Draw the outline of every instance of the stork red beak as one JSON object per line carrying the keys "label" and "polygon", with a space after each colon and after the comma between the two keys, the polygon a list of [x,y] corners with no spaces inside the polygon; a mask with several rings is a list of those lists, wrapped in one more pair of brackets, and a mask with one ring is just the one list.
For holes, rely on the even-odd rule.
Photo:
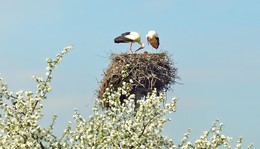
{"label": "stork red beak", "polygon": [[136,52],[140,50],[144,48],[141,47],[139,48],[134,52]]}

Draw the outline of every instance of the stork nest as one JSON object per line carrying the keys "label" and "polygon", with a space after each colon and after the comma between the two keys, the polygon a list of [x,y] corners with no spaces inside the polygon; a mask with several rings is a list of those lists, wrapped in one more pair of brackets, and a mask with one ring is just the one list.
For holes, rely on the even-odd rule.
{"label": "stork nest", "polygon": [[[176,83],[177,73],[177,68],[174,67],[173,62],[170,58],[167,53],[149,53],[145,52],[141,54],[129,54],[125,53],[119,54],[111,54],[111,63],[104,75],[103,79],[100,84],[100,87],[98,93],[98,98],[102,100],[107,87],[108,88],[118,89],[117,88],[122,86],[123,82],[127,80],[132,80],[132,87],[130,93],[138,95],[142,97],[146,96],[148,92],[153,91],[156,87],[157,92],[162,92],[166,91],[171,88],[172,85]],[[125,78],[122,77],[122,71],[126,71],[125,70],[127,66],[128,76]],[[103,107],[109,107],[109,104],[104,104]],[[123,99],[128,98],[126,97],[122,97]]]}

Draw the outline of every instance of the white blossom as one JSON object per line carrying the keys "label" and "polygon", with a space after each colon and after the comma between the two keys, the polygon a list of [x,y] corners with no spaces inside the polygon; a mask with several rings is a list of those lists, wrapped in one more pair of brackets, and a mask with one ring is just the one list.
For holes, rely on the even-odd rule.
{"label": "white blossom", "polygon": [[[139,108],[135,107],[135,95],[130,93],[132,80],[125,80],[120,88],[113,90],[113,85],[107,88],[103,96],[103,101],[108,101],[111,108],[105,111],[101,108],[102,103],[102,99],[97,99],[93,108],[93,114],[86,119],[76,110],[73,116],[74,122],[69,122],[62,135],[57,137],[53,132],[55,128],[55,121],[58,115],[54,115],[51,124],[46,128],[39,125],[39,122],[44,116],[42,112],[44,106],[41,101],[47,99],[47,95],[52,89],[50,83],[52,79],[52,72],[57,68],[57,64],[61,62],[65,54],[72,49],[72,45],[65,47],[54,59],[46,58],[47,65],[45,76],[46,78],[34,76],[33,77],[37,84],[37,88],[35,92],[31,91],[20,91],[12,93],[8,88],[8,86],[0,77],[0,146],[7,148],[72,148],[153,148],[187,149],[206,148],[216,148],[220,147],[231,148],[230,143],[232,138],[223,134],[222,135],[223,123],[219,124],[219,120],[215,121],[209,131],[205,131],[193,144],[189,139],[191,129],[189,129],[182,139],[180,144],[176,143],[162,134],[165,123],[172,120],[165,115],[176,111],[177,98],[173,98],[170,102],[165,104],[166,98],[164,94],[158,95],[156,89],[146,96],[144,100],[138,100]],[[127,65],[125,70],[121,71],[124,79],[128,76],[128,69],[131,65]],[[242,138],[239,138],[235,148],[240,149],[242,142]],[[128,98],[124,99],[124,103],[119,102],[121,95],[127,95]],[[252,143],[247,148],[253,148]]]}

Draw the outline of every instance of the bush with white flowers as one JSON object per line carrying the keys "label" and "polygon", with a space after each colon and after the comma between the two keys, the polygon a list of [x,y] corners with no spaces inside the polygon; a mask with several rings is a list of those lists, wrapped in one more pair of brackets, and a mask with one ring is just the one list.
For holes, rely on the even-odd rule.
{"label": "bush with white flowers", "polygon": [[[55,114],[53,120],[49,127],[45,128],[39,125],[38,121],[44,117],[42,113],[43,106],[42,101],[47,99],[47,93],[51,91],[50,83],[52,79],[52,72],[61,61],[64,55],[72,49],[72,46],[67,46],[53,59],[47,58],[46,78],[37,77],[33,77],[37,84],[37,89],[35,93],[31,91],[20,91],[15,93],[8,91],[8,86],[0,77],[0,148],[77,148],[165,148],[180,148],[184,149],[197,148],[210,148],[214,149],[219,147],[230,148],[231,137],[222,134],[223,124],[217,120],[213,124],[209,131],[205,131],[199,139],[192,143],[189,140],[190,128],[185,134],[180,144],[175,144],[172,139],[169,139],[161,134],[164,129],[164,124],[171,119],[166,117],[167,113],[175,112],[177,99],[173,98],[169,103],[165,104],[165,94],[157,94],[156,89],[143,100],[138,101],[138,108],[135,107],[135,95],[130,95],[129,90],[129,85],[131,81],[123,83],[122,87],[115,90],[107,88],[103,96],[104,100],[108,100],[111,108],[107,110],[103,110],[101,100],[97,100],[93,108],[93,114],[86,121],[77,110],[73,116],[75,125],[73,128],[70,121],[62,136],[56,136],[52,133],[55,128],[54,123],[57,117]],[[125,99],[123,103],[120,102],[120,96],[127,94],[128,99]],[[242,138],[239,138],[235,148],[241,148]],[[247,147],[252,149],[252,144]]]}

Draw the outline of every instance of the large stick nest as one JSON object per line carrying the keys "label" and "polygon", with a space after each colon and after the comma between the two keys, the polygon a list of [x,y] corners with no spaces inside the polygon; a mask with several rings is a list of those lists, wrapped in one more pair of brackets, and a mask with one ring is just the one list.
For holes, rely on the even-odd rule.
{"label": "large stick nest", "polygon": [[[155,87],[158,92],[168,91],[174,83],[177,77],[177,68],[174,67],[173,62],[167,54],[168,53],[149,53],[145,52],[141,54],[128,54],[124,53],[120,54],[111,54],[111,63],[105,73],[102,81],[101,82],[98,94],[98,98],[102,100],[105,92],[106,88],[110,88],[112,84],[113,89],[117,89],[118,87],[122,87],[122,82],[126,80],[122,76],[122,70],[123,72],[128,64],[128,71],[129,75],[127,76],[127,80],[132,79],[133,83],[132,84],[132,89],[129,93],[138,95],[142,97],[147,95],[147,93],[152,91]],[[104,107],[109,107],[109,105],[105,104]]]}

